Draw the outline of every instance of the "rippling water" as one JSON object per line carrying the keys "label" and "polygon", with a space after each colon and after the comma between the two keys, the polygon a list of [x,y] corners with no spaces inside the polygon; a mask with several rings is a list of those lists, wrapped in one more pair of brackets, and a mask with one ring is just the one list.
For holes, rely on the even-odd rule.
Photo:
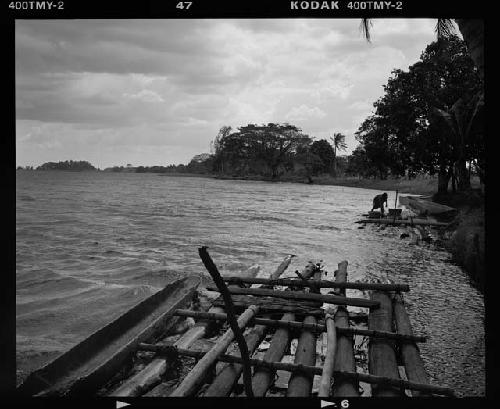
{"label": "rippling water", "polygon": [[[370,208],[374,190],[333,186],[224,180],[139,174],[51,172],[23,172],[16,172],[16,194],[17,361],[20,378],[78,342],[132,305],[156,291],[166,283],[184,275],[202,273],[204,269],[197,252],[198,245],[208,245],[212,257],[223,274],[240,274],[253,264],[259,264],[264,272],[271,272],[288,253],[297,255],[289,269],[300,269],[311,259],[322,259],[327,270],[333,271],[341,260],[349,260],[349,280],[379,278],[408,283],[411,289],[405,298],[415,332],[428,335],[429,340],[421,346],[422,355],[433,383],[451,387],[463,396],[484,395],[484,304],[482,295],[472,287],[465,272],[451,263],[449,254],[426,244],[416,245],[399,238],[400,232],[395,226],[382,229],[369,225],[363,230],[353,222]],[[394,192],[389,192],[389,201],[394,200]]]}

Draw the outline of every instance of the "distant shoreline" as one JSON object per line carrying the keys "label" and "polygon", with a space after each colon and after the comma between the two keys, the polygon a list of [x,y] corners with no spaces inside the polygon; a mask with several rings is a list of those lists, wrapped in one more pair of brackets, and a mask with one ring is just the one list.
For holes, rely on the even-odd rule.
{"label": "distant shoreline", "polygon": [[[390,178],[385,180],[353,177],[341,177],[335,178],[329,175],[312,176],[314,186],[315,185],[342,186],[384,191],[398,191],[402,193],[425,195],[433,195],[437,190],[437,177],[409,179],[394,179]],[[22,171],[51,172],[55,171],[66,172],[86,172],[123,173],[132,174],[130,173],[152,174],[160,176],[177,177],[193,177],[208,178],[224,180],[243,180],[258,181],[274,183],[289,183],[308,184],[307,178],[295,175],[285,176],[274,180],[268,177],[254,175],[248,176],[235,176],[199,173],[177,172],[134,172],[128,171],[116,172],[100,170],[33,170],[19,169],[16,171]]]}

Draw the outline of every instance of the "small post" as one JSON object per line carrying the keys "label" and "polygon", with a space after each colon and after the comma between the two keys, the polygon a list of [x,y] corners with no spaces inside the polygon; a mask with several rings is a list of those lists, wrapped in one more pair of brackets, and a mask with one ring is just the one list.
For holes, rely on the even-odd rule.
{"label": "small post", "polygon": [[396,211],[397,205],[398,190],[396,190],[395,200],[394,213],[394,217],[393,221],[395,222],[396,221],[397,213]]}
{"label": "small post", "polygon": [[247,345],[242,332],[239,327],[234,310],[234,307],[230,293],[223,280],[216,266],[208,253],[206,245],[198,249],[200,257],[219,290],[224,300],[226,306],[228,322],[234,334],[236,340],[238,344],[243,362],[243,376],[245,392],[248,397],[253,397],[251,377],[251,368],[249,360],[249,353]]}

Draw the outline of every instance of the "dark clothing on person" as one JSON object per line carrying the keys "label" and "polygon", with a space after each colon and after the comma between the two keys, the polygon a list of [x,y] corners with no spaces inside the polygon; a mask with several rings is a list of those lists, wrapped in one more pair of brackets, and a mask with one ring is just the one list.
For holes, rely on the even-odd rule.
{"label": "dark clothing on person", "polygon": [[387,193],[383,193],[374,197],[372,211],[376,209],[380,209],[382,216],[384,213],[384,203],[388,204],[387,203]]}

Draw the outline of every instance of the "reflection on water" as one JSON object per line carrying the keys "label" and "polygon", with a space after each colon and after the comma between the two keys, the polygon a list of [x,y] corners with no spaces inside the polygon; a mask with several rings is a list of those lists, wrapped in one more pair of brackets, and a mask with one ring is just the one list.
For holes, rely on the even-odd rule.
{"label": "reflection on water", "polygon": [[345,187],[172,177],[149,174],[128,174],[49,172],[17,172],[16,230],[17,324],[18,367],[21,375],[51,359],[166,283],[184,275],[202,273],[204,269],[197,253],[198,246],[206,245],[219,268],[225,274],[240,274],[253,264],[259,264],[263,272],[271,272],[288,253],[297,255],[289,269],[301,269],[310,259],[322,260],[327,270],[333,271],[341,260],[349,260],[349,280],[380,278],[409,283],[411,290],[405,297],[415,332],[428,335],[429,340],[420,347],[433,383],[451,387],[464,395],[484,395],[484,306],[482,296],[471,286],[465,272],[449,262],[449,255],[426,244],[413,245],[407,240],[401,240],[398,228],[359,227],[354,221],[371,207],[371,200],[377,191]]}

